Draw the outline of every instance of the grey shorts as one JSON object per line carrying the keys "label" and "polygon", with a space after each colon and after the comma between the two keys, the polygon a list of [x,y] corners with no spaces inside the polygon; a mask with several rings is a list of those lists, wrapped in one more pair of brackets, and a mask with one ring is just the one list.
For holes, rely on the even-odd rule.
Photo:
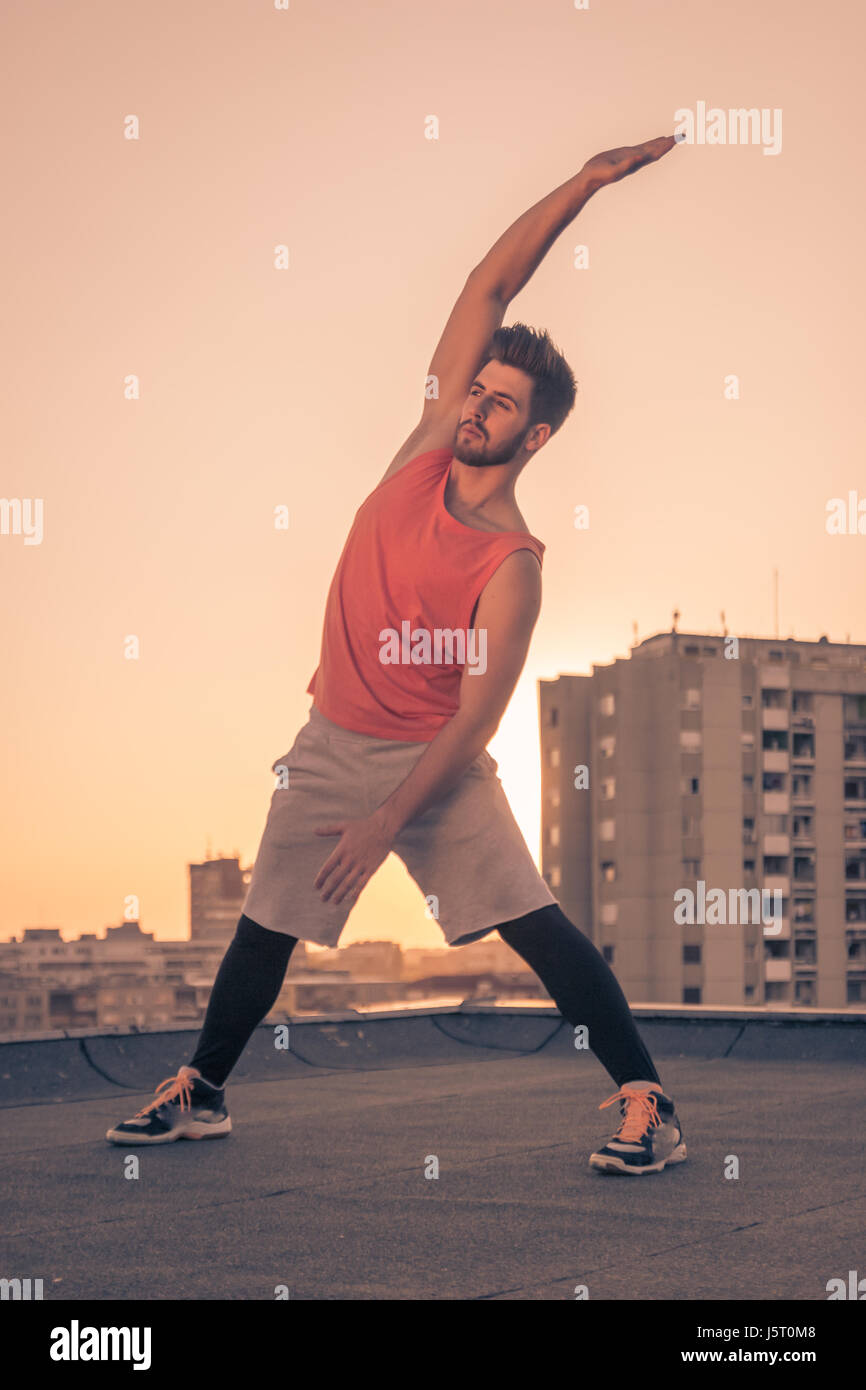
{"label": "grey shorts", "polygon": [[[313,706],[290,751],[272,763],[272,770],[288,784],[275,789],[242,912],[262,927],[333,948],[355,903],[323,901],[313,881],[340,838],[313,834],[315,826],[369,815],[403,782],[428,746],[427,742],[400,742],[343,729]],[[421,891],[448,944],[458,945],[486,934],[499,925],[557,901],[539,873],[510,808],[492,757],[486,750],[476,758],[453,789],[402,829],[392,847]]]}

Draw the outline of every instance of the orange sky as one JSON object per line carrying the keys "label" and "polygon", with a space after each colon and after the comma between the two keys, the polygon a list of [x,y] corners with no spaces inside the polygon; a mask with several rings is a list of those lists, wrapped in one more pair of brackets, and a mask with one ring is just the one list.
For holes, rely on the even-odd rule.
{"label": "orange sky", "polygon": [[[580,381],[576,411],[520,477],[517,500],[532,532],[546,542],[543,608],[524,675],[491,749],[533,853],[539,842],[536,681],[628,654],[634,620],[642,637],[668,627],[675,606],[683,629],[714,630],[773,635],[772,567],[780,568],[780,635],[864,642],[864,537],[826,535],[826,500],[866,488],[863,449],[864,198],[859,147],[865,21],[858,3],[592,1],[585,12],[562,0],[380,0],[375,7],[293,0],[286,11],[267,3],[34,6],[9,0],[2,9],[6,305],[3,341],[2,496],[44,499],[42,544],[0,534],[3,660],[0,938],[43,924],[72,935],[122,920],[125,895],[139,895],[143,928],[165,938],[187,933],[187,862],[219,850],[253,860],[273,785],[270,767],[306,718],[328,584],[354,513],[419,417],[427,362],[464,276],[514,218],[603,149],[673,131],[678,108],[781,108],[783,147],[687,145],[592,200],[505,315],[549,329]],[[419,946],[443,941],[401,865],[392,857],[365,891],[341,943],[373,936]],[[590,529],[574,530],[574,506],[589,505]],[[140,638],[140,660],[124,660],[126,635]],[[589,269],[573,268],[575,245],[589,246]],[[140,377],[140,400],[123,398],[128,375]],[[729,373],[740,377],[740,400],[724,399]],[[289,269],[273,268],[277,245],[289,246]],[[289,507],[288,531],[272,526],[278,505]],[[129,115],[140,120],[140,139],[122,137]],[[439,140],[424,138],[429,115],[439,117]]]}

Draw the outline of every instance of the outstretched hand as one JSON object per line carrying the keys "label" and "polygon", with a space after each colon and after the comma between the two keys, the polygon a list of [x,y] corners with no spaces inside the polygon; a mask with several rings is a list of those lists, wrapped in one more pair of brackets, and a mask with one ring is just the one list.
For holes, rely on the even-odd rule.
{"label": "outstretched hand", "polygon": [[584,165],[581,171],[596,188],[618,181],[649,163],[655,162],[661,158],[677,143],[674,135],[655,138],[637,145],[617,148],[597,154]]}

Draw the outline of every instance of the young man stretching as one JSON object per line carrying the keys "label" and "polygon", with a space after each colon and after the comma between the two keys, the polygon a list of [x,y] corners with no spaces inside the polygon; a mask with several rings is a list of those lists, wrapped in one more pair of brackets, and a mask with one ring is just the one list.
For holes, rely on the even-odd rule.
{"label": "young man stretching", "polygon": [[[333,947],[362,888],[393,849],[426,897],[449,945],[465,944],[495,930],[537,974],[569,1024],[587,1026],[589,1045],[619,1089],[598,1108],[620,1103],[621,1122],[613,1138],[589,1159],[602,1172],[649,1174],[687,1157],[681,1128],[614,975],[594,945],[569,921],[539,874],[510,810],[487,745],[498,726],[525,662],[541,601],[542,542],[530,534],[514,496],[516,478],[568,416],[575,402],[575,377],[547,335],[518,324],[502,329],[503,314],[555,240],[597,190],[664,156],[676,142],[672,136],[596,155],[580,172],[518,218],[471,272],[444,329],[428,371],[435,388],[418,424],[356,514],[328,594],[319,666],[309,684],[312,708],[290,751],[272,766],[279,776],[238,927],[216,977],[198,1046],[190,1063],[156,1089],[154,1101],[105,1136],[123,1145],[216,1137],[231,1132],[223,1087],[252,1033],[274,1004],[298,938]],[[340,836],[326,859],[324,836]]]}

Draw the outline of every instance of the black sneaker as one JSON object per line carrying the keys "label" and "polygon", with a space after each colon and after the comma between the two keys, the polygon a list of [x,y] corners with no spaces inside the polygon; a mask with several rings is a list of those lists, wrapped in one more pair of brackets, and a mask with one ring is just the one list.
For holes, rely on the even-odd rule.
{"label": "black sneaker", "polygon": [[154,1100],[128,1120],[107,1131],[106,1138],[109,1142],[124,1145],[160,1144],[182,1139],[207,1139],[230,1134],[232,1126],[225,1103],[224,1091],[205,1081],[195,1069],[182,1065],[177,1075],[164,1081],[156,1088]]}
{"label": "black sneaker", "polygon": [[676,1114],[673,1100],[659,1088],[650,1090],[626,1084],[598,1108],[602,1109],[619,1101],[622,1117],[620,1125],[612,1139],[589,1158],[590,1166],[602,1172],[636,1174],[659,1172],[667,1165],[685,1161],[687,1156],[682,1130]]}

